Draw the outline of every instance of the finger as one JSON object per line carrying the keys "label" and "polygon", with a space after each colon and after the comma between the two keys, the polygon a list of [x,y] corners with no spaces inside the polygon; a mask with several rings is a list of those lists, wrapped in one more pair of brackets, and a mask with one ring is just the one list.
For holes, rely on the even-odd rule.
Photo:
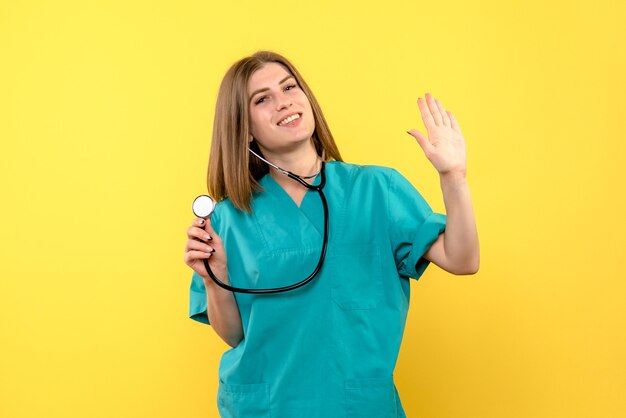
{"label": "finger", "polygon": [[205,230],[210,235],[213,240],[214,238],[216,242],[221,243],[221,239],[214,230],[211,224],[210,219],[209,217],[206,221]]}
{"label": "finger", "polygon": [[207,242],[212,240],[212,238],[208,232],[201,228],[192,226],[187,230],[187,234],[189,238],[192,238],[197,239],[204,242]]}
{"label": "finger", "polygon": [[189,265],[190,266],[194,264],[197,260],[203,259],[207,259],[211,257],[213,253],[208,253],[201,251],[188,251],[190,252],[186,252],[184,259],[185,259],[185,264]]}
{"label": "finger", "polygon": [[426,102],[434,120],[437,126],[441,126],[443,124],[441,115],[432,95],[430,93],[426,93]]}
{"label": "finger", "polygon": [[453,114],[451,114],[453,113],[449,111],[447,112],[450,118],[452,128],[460,133],[461,133],[461,131],[460,127]]}
{"label": "finger", "polygon": [[407,132],[414,137],[420,146],[424,151],[427,155],[429,153],[432,147],[431,143],[430,142],[426,136],[420,132],[414,129]]}
{"label": "finger", "polygon": [[202,218],[198,217],[194,219],[193,224],[194,225],[207,232],[208,232],[209,236],[209,240],[213,238],[213,237],[217,235],[210,224],[210,218]]}
{"label": "finger", "polygon": [[207,253],[213,253],[216,251],[213,247],[195,240],[188,240],[187,243],[185,250],[186,252],[193,251],[201,251]]}
{"label": "finger", "polygon": [[436,98],[435,101],[435,102],[437,106],[442,117],[443,124],[446,126],[451,127],[451,123],[449,117],[447,113],[441,104]]}
{"label": "finger", "polygon": [[419,107],[423,122],[427,129],[431,128],[430,127],[435,125],[435,122],[428,108],[426,103],[422,98],[418,98],[418,107]]}

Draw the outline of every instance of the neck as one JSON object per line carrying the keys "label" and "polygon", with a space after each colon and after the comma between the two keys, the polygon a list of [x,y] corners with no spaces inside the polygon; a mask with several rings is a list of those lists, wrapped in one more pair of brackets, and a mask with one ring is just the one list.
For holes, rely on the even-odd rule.
{"label": "neck", "polygon": [[[287,152],[272,152],[266,149],[262,149],[265,158],[272,163],[281,168],[302,177],[310,176],[318,172],[320,168],[320,159],[315,149],[313,142],[309,141],[306,145]],[[289,182],[294,182],[283,174],[270,166],[270,174],[277,182],[282,183],[286,180]],[[313,179],[308,180],[309,184]]]}

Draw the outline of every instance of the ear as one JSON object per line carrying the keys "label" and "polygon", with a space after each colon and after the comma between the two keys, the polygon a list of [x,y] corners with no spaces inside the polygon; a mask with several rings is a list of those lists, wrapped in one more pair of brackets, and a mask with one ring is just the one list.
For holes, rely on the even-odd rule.
{"label": "ear", "polygon": [[248,140],[250,144],[254,139],[255,138],[251,135],[249,135],[249,139]]}

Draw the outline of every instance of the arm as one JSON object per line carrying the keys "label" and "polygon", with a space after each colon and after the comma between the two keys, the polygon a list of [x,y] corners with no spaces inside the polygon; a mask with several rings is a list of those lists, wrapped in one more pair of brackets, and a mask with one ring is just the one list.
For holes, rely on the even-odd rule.
{"label": "arm", "polygon": [[469,187],[464,177],[452,175],[443,175],[440,179],[447,214],[446,229],[431,246],[429,250],[425,253],[424,258],[432,262],[448,272],[455,274],[473,274],[478,271],[480,262],[478,238]]}
{"label": "arm", "polygon": [[475,274],[479,268],[479,244],[469,187],[466,178],[466,161],[465,142],[459,126],[451,112],[445,110],[439,102],[427,93],[426,100],[418,99],[418,105],[425,125],[428,131],[429,138],[417,130],[408,131],[417,141],[423,150],[426,156],[440,174],[440,180],[447,216],[446,229],[431,246],[429,250],[424,254],[424,258],[436,264],[445,270],[454,274]]}
{"label": "arm", "polygon": [[[243,337],[242,322],[236,301],[234,297],[233,293],[218,286],[211,278],[203,276],[207,297],[207,313],[210,323],[217,334],[231,347],[235,347],[239,344]],[[227,277],[219,278],[223,282],[228,283]]]}
{"label": "arm", "polygon": [[185,263],[195,271],[203,279],[207,301],[207,317],[215,332],[231,347],[237,346],[243,337],[242,323],[237,303],[233,293],[218,286],[209,276],[202,259],[207,259],[211,268],[219,279],[225,283],[229,284],[226,253],[221,239],[213,229],[209,220],[205,220],[197,217],[187,232],[188,238],[185,255]]}

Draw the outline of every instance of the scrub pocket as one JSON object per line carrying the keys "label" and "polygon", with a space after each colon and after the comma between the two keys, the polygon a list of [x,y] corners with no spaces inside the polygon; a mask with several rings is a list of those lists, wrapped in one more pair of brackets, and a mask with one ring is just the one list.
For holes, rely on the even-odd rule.
{"label": "scrub pocket", "polygon": [[218,410],[222,418],[252,417],[259,418],[270,418],[270,395],[268,383],[248,384],[225,384],[220,382],[218,389]]}
{"label": "scrub pocket", "polygon": [[351,379],[345,381],[346,400],[347,412],[348,417],[375,418],[393,418],[397,417],[396,399],[396,393],[393,381],[393,377],[378,378]]}
{"label": "scrub pocket", "polygon": [[331,288],[331,296],[333,301],[344,310],[364,310],[377,308],[382,298],[382,273],[381,252],[379,248],[374,245],[365,248],[362,243],[358,246],[344,245],[340,248],[334,248],[327,256],[330,262]]}

